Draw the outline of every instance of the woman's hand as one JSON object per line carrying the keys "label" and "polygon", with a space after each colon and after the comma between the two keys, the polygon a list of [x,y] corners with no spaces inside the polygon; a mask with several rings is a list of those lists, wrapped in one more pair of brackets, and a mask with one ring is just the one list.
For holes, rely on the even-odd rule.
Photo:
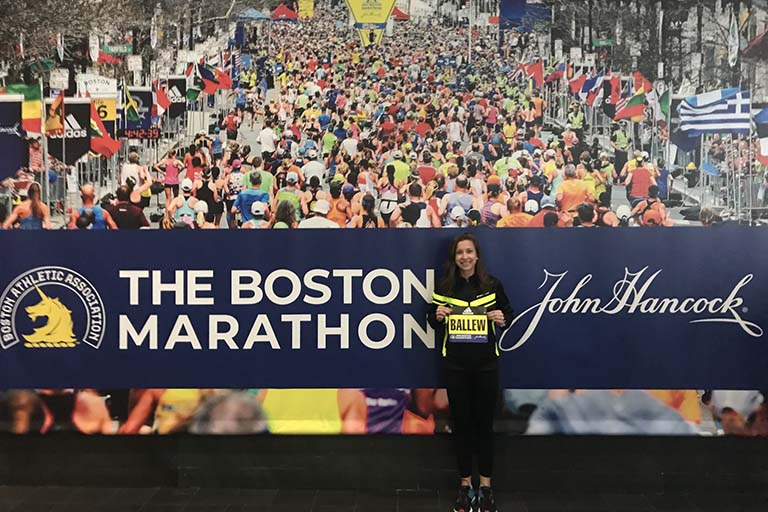
{"label": "woman's hand", "polygon": [[438,306],[436,312],[436,318],[438,322],[442,322],[445,320],[446,316],[450,315],[453,311],[452,308],[444,306]]}
{"label": "woman's hand", "polygon": [[505,323],[504,315],[502,311],[499,310],[487,311],[487,318],[498,326],[503,327]]}

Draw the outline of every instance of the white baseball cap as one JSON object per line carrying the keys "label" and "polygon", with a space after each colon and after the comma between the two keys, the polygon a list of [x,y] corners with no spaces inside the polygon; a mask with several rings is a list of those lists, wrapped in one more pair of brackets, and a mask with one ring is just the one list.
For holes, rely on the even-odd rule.
{"label": "white baseball cap", "polygon": [[255,216],[262,216],[265,214],[266,210],[266,204],[262,202],[256,201],[251,206],[251,214]]}
{"label": "white baseball cap", "polygon": [[466,217],[466,213],[463,207],[459,206],[456,206],[451,209],[450,214],[451,218],[455,220],[461,219]]}
{"label": "white baseball cap", "polygon": [[194,183],[188,178],[186,178],[182,181],[181,186],[181,190],[185,192],[189,192],[193,190],[194,186]]}
{"label": "white baseball cap", "polygon": [[749,390],[747,391],[727,390],[727,391],[716,390],[712,392],[711,403],[717,415],[720,415],[724,409],[730,409],[737,413],[746,419],[754,413],[764,401],[763,395],[758,391]]}

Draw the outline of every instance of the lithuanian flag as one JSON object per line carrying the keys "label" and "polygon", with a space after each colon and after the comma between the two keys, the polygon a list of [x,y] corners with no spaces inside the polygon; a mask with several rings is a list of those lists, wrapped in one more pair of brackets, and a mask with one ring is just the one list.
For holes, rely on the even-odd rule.
{"label": "lithuanian flag", "polygon": [[22,104],[22,129],[28,132],[42,133],[42,128],[41,115],[42,105],[41,94],[39,85],[9,84],[3,92],[9,94],[19,94],[24,96],[24,100]]}

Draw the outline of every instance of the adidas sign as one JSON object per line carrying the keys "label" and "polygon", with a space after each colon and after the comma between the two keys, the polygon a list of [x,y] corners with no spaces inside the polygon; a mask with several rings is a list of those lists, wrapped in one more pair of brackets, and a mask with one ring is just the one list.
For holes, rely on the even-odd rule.
{"label": "adidas sign", "polygon": [[49,135],[53,138],[63,138],[72,139],[87,138],[88,134],[87,130],[83,128],[72,114],[68,114],[64,122],[65,128],[63,134],[61,133]]}
{"label": "adidas sign", "polygon": [[171,103],[186,103],[186,98],[182,95],[178,89],[178,87],[174,86],[168,91],[167,96]]}

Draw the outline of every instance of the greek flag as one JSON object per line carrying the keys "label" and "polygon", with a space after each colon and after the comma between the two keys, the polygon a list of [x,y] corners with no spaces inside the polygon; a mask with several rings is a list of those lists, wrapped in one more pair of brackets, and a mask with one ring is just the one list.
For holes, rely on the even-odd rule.
{"label": "greek flag", "polygon": [[750,111],[751,105],[749,91],[743,91],[737,88],[729,88],[689,97],[682,101],[678,109],[680,116],[680,130],[692,135],[711,133],[750,133],[751,115]]}

